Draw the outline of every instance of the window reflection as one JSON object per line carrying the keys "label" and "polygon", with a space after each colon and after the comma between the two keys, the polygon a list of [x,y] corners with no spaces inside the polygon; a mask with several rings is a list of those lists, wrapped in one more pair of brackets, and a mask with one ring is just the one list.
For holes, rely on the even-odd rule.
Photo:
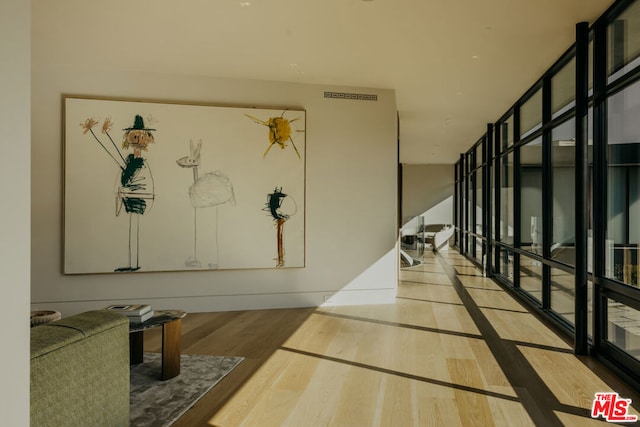
{"label": "window reflection", "polygon": [[575,57],[557,73],[551,80],[552,94],[551,93],[552,109],[552,118],[554,118],[569,110],[575,106],[575,84],[576,62]]}
{"label": "window reflection", "polygon": [[542,278],[543,268],[540,262],[521,255],[520,258],[520,288],[528,293],[533,297],[540,302],[542,301]]}
{"label": "window reflection", "polygon": [[614,81],[631,70],[637,67],[640,63],[640,3],[636,2],[629,7],[614,21],[609,25],[607,30],[608,50],[607,66],[609,78],[609,82]]}
{"label": "window reflection", "polygon": [[475,231],[477,235],[482,235],[483,221],[483,200],[482,177],[482,167],[475,172],[476,198],[476,204],[475,208],[476,220]]}
{"label": "window reflection", "polygon": [[607,330],[608,340],[613,344],[625,351],[637,359],[640,359],[640,312],[628,306],[610,299],[608,299],[607,322]]}
{"label": "window reflection", "polygon": [[553,241],[551,247],[551,258],[569,265],[575,265],[575,119],[571,119],[553,129],[551,149],[552,157],[552,208],[553,212],[552,219]]}
{"label": "window reflection", "polygon": [[608,99],[608,129],[607,236],[605,251],[605,276],[615,279],[632,286],[638,286],[638,245],[640,238],[640,121],[640,84],[636,83]]}
{"label": "window reflection", "polygon": [[562,270],[551,268],[551,307],[554,312],[558,314],[570,323],[575,324],[575,276]]}
{"label": "window reflection", "polygon": [[543,233],[542,214],[542,138],[540,137],[532,141],[522,147],[520,152],[521,202],[520,210],[521,214],[521,227],[520,234],[521,248],[542,256],[542,237]]}
{"label": "window reflection", "polygon": [[[475,186],[475,206],[473,206],[475,218],[475,223],[472,228],[473,232],[478,236],[482,236],[482,210],[483,206],[482,201],[482,175],[481,173],[482,167],[473,173],[474,178],[473,182]],[[482,251],[481,240],[479,237],[473,237],[473,254],[477,261],[482,262]]]}
{"label": "window reflection", "polygon": [[513,245],[514,241],[514,218],[513,195],[513,154],[511,153],[501,158],[501,192],[500,201],[501,205],[500,224],[500,240],[505,243]]}
{"label": "window reflection", "polygon": [[505,249],[500,249],[500,272],[507,280],[513,284],[514,278],[514,256],[513,252]]}
{"label": "window reflection", "polygon": [[542,117],[542,90],[538,90],[535,94],[530,97],[522,106],[520,110],[520,123],[521,139],[533,133],[533,132],[541,127]]}
{"label": "window reflection", "polygon": [[509,116],[501,125],[500,137],[501,139],[501,147],[504,149],[509,147],[513,145],[514,138],[513,133],[513,116]]}

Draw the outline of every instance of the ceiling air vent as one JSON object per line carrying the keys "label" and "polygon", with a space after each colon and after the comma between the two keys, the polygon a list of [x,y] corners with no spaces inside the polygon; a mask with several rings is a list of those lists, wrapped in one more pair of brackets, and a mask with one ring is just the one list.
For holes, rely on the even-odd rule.
{"label": "ceiling air vent", "polygon": [[345,92],[324,92],[324,98],[343,99],[349,100],[370,101],[377,101],[378,99],[377,95],[373,94],[343,93]]}

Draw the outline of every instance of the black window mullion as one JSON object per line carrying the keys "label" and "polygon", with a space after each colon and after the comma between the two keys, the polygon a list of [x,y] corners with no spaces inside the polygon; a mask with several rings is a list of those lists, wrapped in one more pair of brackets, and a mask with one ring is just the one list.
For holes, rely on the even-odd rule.
{"label": "black window mullion", "polygon": [[477,199],[477,188],[476,179],[477,179],[475,167],[476,163],[476,151],[474,147],[471,155],[472,157],[471,164],[473,165],[471,169],[470,175],[470,179],[471,201],[470,208],[471,210],[470,215],[471,221],[470,225],[471,239],[470,243],[471,247],[471,252],[472,258],[476,259],[476,237],[475,237],[477,221],[477,211],[476,207]]}
{"label": "black window mullion", "polygon": [[[550,249],[553,238],[553,205],[552,201],[553,193],[553,182],[551,162],[551,128],[547,125],[551,120],[551,78],[548,76],[543,79],[542,96],[542,121],[544,130],[542,136],[542,228],[542,255],[543,259],[551,259]],[[547,264],[543,264],[542,285],[542,305],[543,309],[551,309],[551,304],[550,268]]]}
{"label": "black window mullion", "polygon": [[589,178],[588,173],[588,80],[589,28],[588,23],[583,22],[576,25],[576,104],[575,137],[576,144],[575,157],[575,274],[575,299],[574,304],[575,318],[574,353],[584,355],[588,353],[588,261],[587,257],[588,211],[587,199]]}
{"label": "black window mullion", "polygon": [[465,231],[464,246],[464,250],[465,256],[469,251],[469,228],[470,224],[469,213],[469,189],[470,185],[469,180],[470,180],[469,165],[469,155],[466,155],[464,159],[465,165],[465,178],[464,182],[465,188],[465,201],[464,205]]}
{"label": "black window mullion", "polygon": [[[520,248],[521,244],[521,194],[520,187],[521,183],[520,170],[520,147],[518,143],[520,139],[520,107],[518,104],[514,109],[513,131],[514,135],[513,168],[513,191],[514,235],[513,242],[514,248]],[[513,258],[513,284],[515,288],[520,288],[520,254],[514,251]]]}
{"label": "black window mullion", "polygon": [[482,224],[485,229],[485,264],[486,262],[485,269],[487,276],[491,277],[493,269],[492,264],[492,249],[493,245],[492,230],[492,215],[494,208],[491,201],[491,176],[493,132],[493,124],[487,124],[487,135],[484,142],[485,148],[485,155],[484,170],[485,184],[483,192],[485,202],[483,208],[486,213],[486,222]]}
{"label": "black window mullion", "polygon": [[[497,241],[502,241],[502,238],[500,225],[502,209],[501,208],[501,190],[502,186],[500,173],[501,169],[500,164],[501,160],[500,151],[501,124],[494,127],[494,139],[493,143],[494,149],[494,158],[492,161],[494,176],[494,207],[495,212],[494,217],[494,236]],[[500,274],[501,270],[500,255],[500,249],[497,245],[495,248],[494,261],[494,270],[496,274]]]}
{"label": "black window mullion", "polygon": [[458,247],[457,246],[457,237],[458,215],[458,207],[457,203],[458,195],[458,161],[454,165],[454,183],[453,206],[453,215],[452,224],[454,228],[454,246]]}
{"label": "black window mullion", "polygon": [[607,146],[607,107],[606,103],[607,67],[607,31],[606,22],[600,20],[594,26],[593,95],[593,226],[593,271],[595,280],[593,304],[594,321],[593,334],[593,342],[595,350],[599,351],[607,337],[607,304],[600,288],[600,279],[604,277],[605,265],[605,252],[607,220],[606,216],[607,186]]}
{"label": "black window mullion", "polygon": [[460,252],[464,253],[464,216],[464,211],[465,199],[466,195],[464,192],[464,182],[465,178],[464,167],[464,157],[462,154],[460,157],[460,175],[459,190],[460,194],[459,219],[460,226],[459,233],[459,244]]}

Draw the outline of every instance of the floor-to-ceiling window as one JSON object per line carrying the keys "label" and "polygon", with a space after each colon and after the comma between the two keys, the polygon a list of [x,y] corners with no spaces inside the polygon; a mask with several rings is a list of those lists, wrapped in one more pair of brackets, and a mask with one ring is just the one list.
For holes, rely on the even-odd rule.
{"label": "floor-to-ceiling window", "polygon": [[490,193],[491,181],[488,176],[490,169],[488,164],[487,147],[487,137],[485,136],[466,153],[462,156],[456,167],[460,180],[456,186],[456,191],[460,192],[460,199],[465,201],[454,215],[459,219],[461,225],[458,232],[460,237],[459,250],[484,268],[488,260],[487,232],[492,229],[488,224],[493,218],[486,214],[490,204]]}
{"label": "floor-to-ceiling window", "polygon": [[640,0],[619,0],[590,27],[586,23],[576,27],[580,48],[574,45],[494,124],[489,125],[490,131],[464,153],[456,166],[458,198],[466,203],[456,205],[456,218],[460,220],[459,245],[468,257],[484,267],[492,256],[488,273],[568,334],[584,340],[594,352],[631,380],[640,383]]}
{"label": "floor-to-ceiling window", "polygon": [[[550,132],[550,142],[551,216],[551,226],[549,256],[553,261],[575,268],[575,230],[576,150],[576,120],[573,114],[576,104],[575,100],[576,86],[576,60],[573,56],[570,61],[561,67],[550,79],[551,113],[554,124]],[[575,277],[573,269],[552,268],[550,270],[550,309],[559,315],[568,323],[575,324]]]}
{"label": "floor-to-ceiling window", "polygon": [[495,240],[496,244],[497,260],[494,264],[495,271],[512,284],[514,280],[514,253],[511,249],[514,244],[515,225],[514,220],[514,125],[513,114],[510,114],[495,126],[496,131],[495,156],[493,164],[496,170],[494,175],[499,183],[496,189],[495,205],[493,210],[497,216]]}
{"label": "floor-to-ceiling window", "polygon": [[607,47],[596,53],[606,58],[606,74],[595,75],[595,84],[600,90],[597,94],[607,98],[598,105],[606,122],[606,133],[602,134],[600,152],[606,158],[603,188],[601,215],[604,223],[604,242],[600,242],[604,256],[599,287],[607,303],[601,305],[606,327],[602,332],[599,344],[602,351],[619,363],[626,363],[628,356],[640,361],[640,305],[638,273],[639,268],[640,208],[640,85],[637,81],[640,76],[640,2],[631,2],[630,6],[600,23],[603,28],[599,33],[607,42],[600,45]]}
{"label": "floor-to-ceiling window", "polygon": [[[575,263],[575,127],[575,118],[571,119],[553,128],[551,132],[551,167],[552,185],[551,189],[552,207],[552,237],[550,251],[550,257],[555,261],[574,267]],[[568,322],[573,324],[575,311],[574,288],[575,278],[572,271],[552,268],[550,272],[551,287],[550,300],[550,308]]]}

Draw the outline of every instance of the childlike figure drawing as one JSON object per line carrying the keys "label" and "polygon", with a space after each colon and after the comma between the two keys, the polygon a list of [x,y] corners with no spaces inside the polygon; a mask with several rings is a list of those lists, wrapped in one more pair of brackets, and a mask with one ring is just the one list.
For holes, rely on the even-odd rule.
{"label": "childlike figure drawing", "polygon": [[148,145],[155,142],[152,132],[156,129],[146,128],[143,119],[140,115],[136,115],[132,126],[124,129],[121,147],[132,150],[125,158],[115,143],[110,134],[112,123],[109,118],[105,119],[102,128],[102,133],[108,137],[111,145],[105,145],[94,132],[93,128],[98,122],[90,118],[80,125],[85,129],[84,133],[91,132],[94,138],[118,165],[120,172],[116,197],[116,216],[120,215],[123,207],[129,218],[128,259],[125,265],[114,270],[118,272],[135,271],[140,270],[139,236],[139,227],[140,217],[151,208],[154,198],[154,186],[152,174],[147,161],[142,156],[142,152],[148,150]]}
{"label": "childlike figure drawing", "polygon": [[215,219],[211,222],[215,222],[213,241],[213,253],[208,264],[208,268],[213,269],[218,269],[218,225],[217,221],[218,215],[218,206],[227,203],[236,206],[236,201],[233,186],[230,180],[226,175],[219,171],[215,171],[199,176],[200,155],[202,144],[202,139],[195,144],[191,139],[190,144],[190,154],[177,160],[178,166],[192,169],[194,182],[189,188],[189,196],[194,212],[194,238],[193,255],[186,260],[185,265],[190,268],[201,268],[201,263],[198,257],[198,234],[197,219],[198,209],[205,208],[215,207]]}
{"label": "childlike figure drawing", "polygon": [[268,194],[266,207],[262,210],[269,211],[271,215],[276,223],[277,231],[277,262],[276,267],[280,268],[285,266],[284,235],[284,224],[289,218],[297,212],[297,206],[294,199],[282,192],[282,187],[276,187],[273,193]]}

